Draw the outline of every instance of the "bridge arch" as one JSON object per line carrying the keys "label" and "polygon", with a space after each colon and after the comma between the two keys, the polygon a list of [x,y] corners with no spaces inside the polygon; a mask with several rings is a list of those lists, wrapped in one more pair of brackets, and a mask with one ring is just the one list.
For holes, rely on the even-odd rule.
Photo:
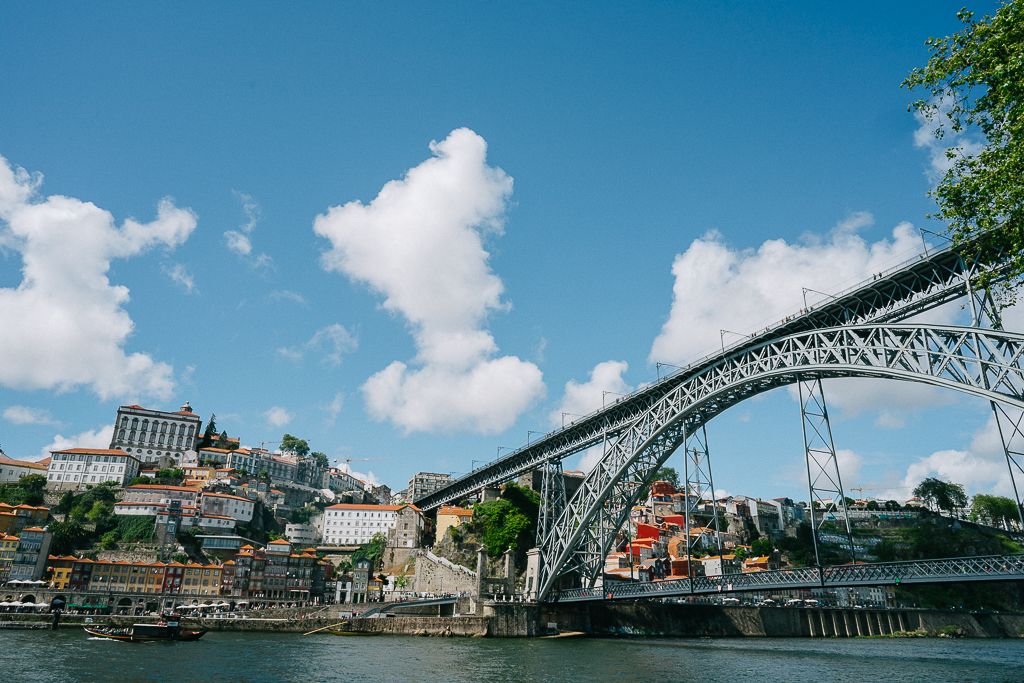
{"label": "bridge arch", "polygon": [[795,334],[736,352],[677,386],[619,434],[555,522],[542,543],[537,597],[544,600],[559,576],[573,572],[592,583],[601,567],[612,539],[653,474],[695,430],[731,406],[766,391],[807,379],[866,377],[918,382],[948,388],[1024,410],[1024,335],[970,327],[915,325],[865,325],[818,330]]}

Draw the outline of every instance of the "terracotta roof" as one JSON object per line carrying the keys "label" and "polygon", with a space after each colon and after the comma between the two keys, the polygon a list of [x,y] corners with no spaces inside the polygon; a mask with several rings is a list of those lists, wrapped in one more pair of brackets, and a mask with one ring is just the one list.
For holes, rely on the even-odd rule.
{"label": "terracotta roof", "polygon": [[22,531],[33,531],[33,532],[37,531],[41,532],[45,531],[44,529],[37,527],[30,527],[32,528],[27,528]]}
{"label": "terracotta roof", "polygon": [[473,509],[467,509],[455,507],[443,507],[439,509],[438,514],[447,514],[463,516],[466,515],[473,515]]}
{"label": "terracotta roof", "polygon": [[93,454],[100,455],[115,455],[128,456],[129,454],[122,450],[118,449],[101,449],[79,448],[70,449],[55,451],[51,451],[51,453]]}
{"label": "terracotta roof", "polygon": [[229,498],[251,503],[248,499],[228,494],[212,493],[206,492],[202,495],[205,497],[216,497]]}
{"label": "terracotta roof", "polygon": [[270,544],[289,544],[290,546],[290,542],[284,539],[276,539],[278,540],[271,541]]}

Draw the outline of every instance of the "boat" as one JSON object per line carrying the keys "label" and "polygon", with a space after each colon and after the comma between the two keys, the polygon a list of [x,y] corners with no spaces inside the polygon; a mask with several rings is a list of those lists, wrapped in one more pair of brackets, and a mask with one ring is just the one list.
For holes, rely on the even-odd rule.
{"label": "boat", "polygon": [[94,636],[115,640],[134,642],[172,641],[190,642],[199,640],[209,630],[204,628],[197,630],[186,630],[180,627],[180,621],[160,621],[155,624],[135,624],[129,627],[95,626],[84,627],[85,632]]}

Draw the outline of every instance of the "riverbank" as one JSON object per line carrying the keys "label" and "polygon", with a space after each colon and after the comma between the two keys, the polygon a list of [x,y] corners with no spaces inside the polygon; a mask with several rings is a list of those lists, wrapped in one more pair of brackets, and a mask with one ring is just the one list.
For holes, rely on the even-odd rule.
{"label": "riverbank", "polygon": [[[982,638],[1024,638],[1024,613],[976,613],[928,610],[811,609],[772,607],[731,607],[707,605],[678,605],[654,603],[596,603],[549,605],[496,603],[486,605],[485,616],[404,616],[380,618],[348,618],[337,612],[269,618],[242,616],[235,618],[187,618],[187,623],[200,625],[213,632],[307,633],[331,626],[353,633],[447,637],[534,638],[569,632],[598,636],[694,638],[828,638],[928,636]],[[92,623],[121,627],[158,621],[160,617],[107,616],[91,617]],[[52,620],[41,615],[2,615],[10,627],[47,627]],[[88,617],[81,615],[61,615],[60,629],[83,628]]]}

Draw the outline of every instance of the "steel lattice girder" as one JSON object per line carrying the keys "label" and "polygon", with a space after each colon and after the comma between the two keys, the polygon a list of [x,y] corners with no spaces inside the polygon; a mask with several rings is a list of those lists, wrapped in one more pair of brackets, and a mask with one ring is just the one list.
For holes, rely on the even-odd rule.
{"label": "steel lattice girder", "polygon": [[[770,327],[726,349],[726,355],[734,355],[772,340],[811,330],[866,323],[900,321],[968,294],[968,282],[976,269],[968,265],[956,250],[949,248],[892,269],[881,277],[838,294],[828,301]],[[485,487],[510,480],[552,458],[564,458],[592,446],[605,436],[614,437],[668,394],[693,377],[702,375],[722,359],[723,353],[717,353],[659,381],[655,384],[575,422],[471,472],[452,483],[414,501],[422,510],[430,510],[453,503]],[[999,258],[984,255],[988,262],[999,264]]]}
{"label": "steel lattice girder", "polygon": [[598,511],[611,501],[617,530],[643,487],[684,437],[719,413],[751,396],[807,378],[875,377],[919,382],[942,386],[1024,409],[1024,335],[969,327],[913,325],[867,325],[813,331],[770,341],[723,359],[703,373],[683,381],[619,434],[601,461],[594,467],[548,534],[541,552],[543,560],[538,595],[542,600],[567,567],[579,567],[579,559],[571,559],[579,550],[585,552],[589,578],[594,576],[593,567],[604,558],[596,553],[598,547],[605,551],[609,542],[595,539],[594,522]]}
{"label": "steel lattice girder", "polygon": [[958,582],[1024,580],[1024,555],[1006,555],[834,566],[822,569],[802,568],[651,582],[622,582],[599,588],[584,588],[561,590],[556,598],[560,602],[572,602],[608,599],[658,598],[691,595],[703,595],[735,592],[817,588]]}

